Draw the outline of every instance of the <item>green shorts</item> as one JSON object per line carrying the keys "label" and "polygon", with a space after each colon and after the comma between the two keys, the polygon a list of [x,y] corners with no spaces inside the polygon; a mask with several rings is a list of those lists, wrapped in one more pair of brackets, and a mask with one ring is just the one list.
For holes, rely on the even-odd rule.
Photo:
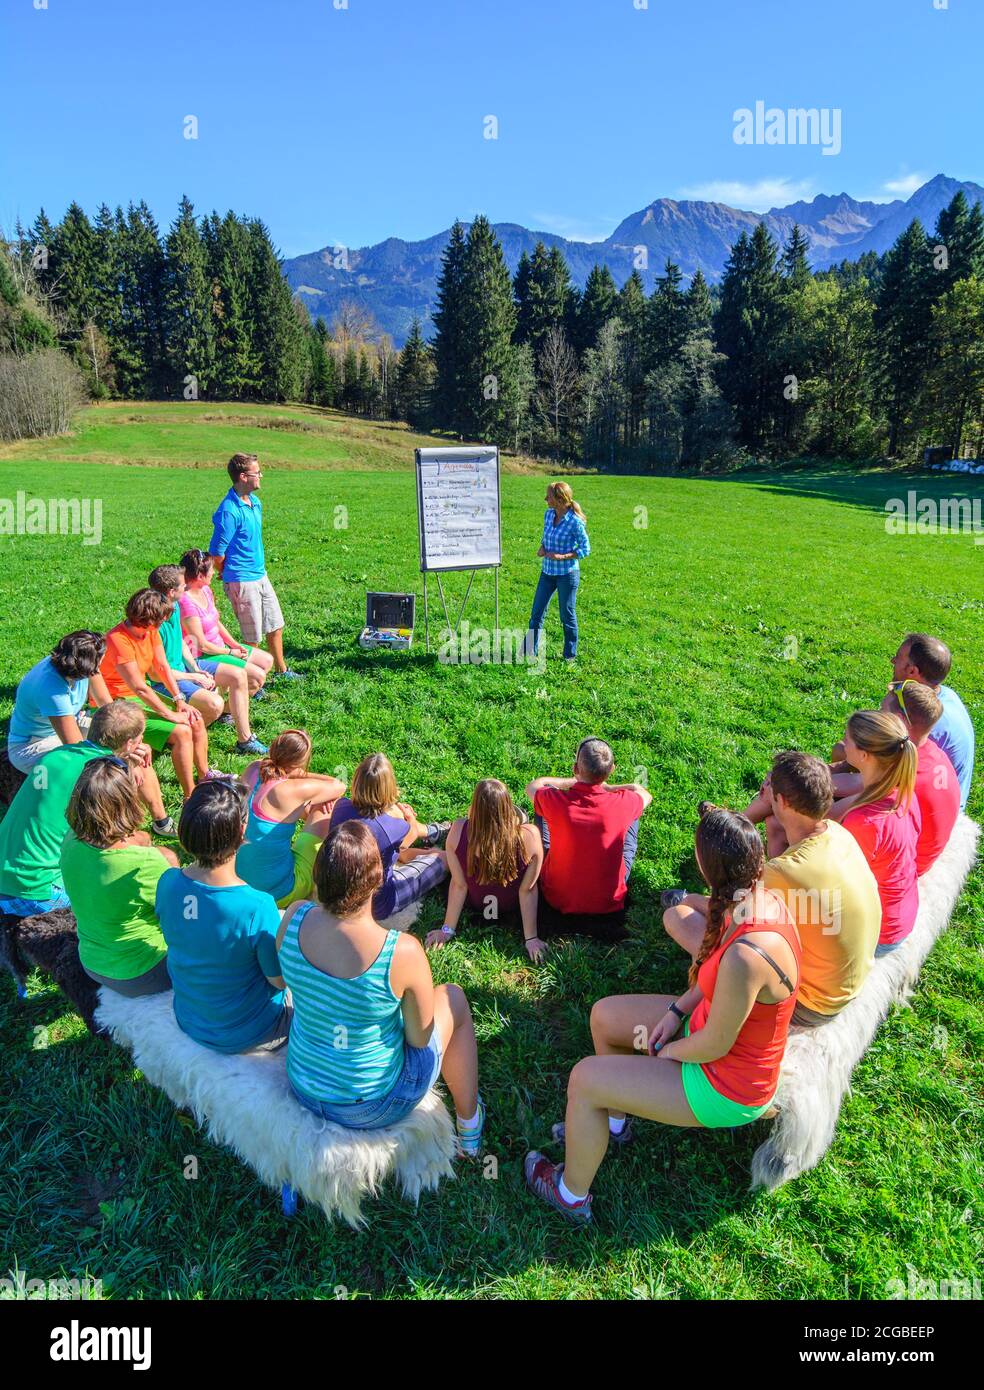
{"label": "green shorts", "polygon": [[[772,1106],[773,1098],[759,1106],[744,1105],[725,1096],[715,1089],[701,1064],[686,1061],[681,1064],[683,1085],[687,1101],[695,1117],[702,1126],[709,1128],[733,1128],[756,1121]],[[684,1027],[685,1037],[690,1035],[689,1018]]]}
{"label": "green shorts", "polygon": [[230,653],[214,654],[206,654],[198,659],[199,666],[208,671],[210,662],[216,665],[228,665],[240,668],[245,668],[248,660],[253,654],[253,648],[243,644],[247,652],[247,658],[237,657]]}
{"label": "green shorts", "polygon": [[141,707],[146,712],[146,722],[143,739],[153,751],[159,752],[163,751],[176,726],[173,722],[160,717],[144,702],[138,696],[124,697]]}
{"label": "green shorts", "polygon": [[294,860],[294,884],[291,890],[276,902],[278,907],[285,908],[294,902],[312,898],[313,894],[313,867],[323,840],[313,834],[302,830],[295,837],[291,847]]}

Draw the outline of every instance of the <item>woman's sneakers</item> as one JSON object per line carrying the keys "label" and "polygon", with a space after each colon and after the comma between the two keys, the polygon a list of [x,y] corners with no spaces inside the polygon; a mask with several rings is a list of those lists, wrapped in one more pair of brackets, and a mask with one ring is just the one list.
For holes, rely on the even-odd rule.
{"label": "woman's sneakers", "polygon": [[592,1219],[592,1197],[590,1193],[580,1198],[564,1192],[563,1185],[564,1164],[553,1165],[543,1154],[532,1150],[526,1156],[524,1163],[524,1172],[527,1185],[535,1195],[562,1214],[573,1223],[581,1225],[589,1224]]}
{"label": "woman's sneakers", "polygon": [[168,815],[158,820],[152,820],[152,829],[154,834],[163,838],[177,838],[178,834],[178,829],[176,823],[170,815]]}
{"label": "woman's sneakers", "polygon": [[429,848],[434,848],[439,847],[442,837],[446,836],[450,828],[451,822],[447,822],[433,823],[429,823],[427,827],[427,833],[421,840],[422,845]]}
{"label": "woman's sneakers", "polygon": [[481,1142],[486,1116],[486,1109],[480,1095],[476,1114],[469,1122],[463,1122],[460,1116],[456,1116],[456,1124],[459,1152],[463,1157],[479,1157],[481,1152]]}
{"label": "woman's sneakers", "polygon": [[214,722],[214,727],[234,727],[234,721],[233,717],[230,713],[226,712],[218,717]]}
{"label": "woman's sneakers", "polygon": [[264,744],[252,734],[247,740],[238,740],[234,747],[234,753],[238,755],[255,755],[260,756],[264,755],[269,751],[268,746]]}

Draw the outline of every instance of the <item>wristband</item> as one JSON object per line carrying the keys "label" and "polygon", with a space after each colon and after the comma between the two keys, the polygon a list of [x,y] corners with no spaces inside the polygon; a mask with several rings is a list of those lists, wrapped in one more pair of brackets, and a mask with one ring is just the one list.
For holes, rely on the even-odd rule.
{"label": "wristband", "polygon": [[439,929],[442,934],[450,938],[454,937],[456,934],[456,929],[444,923]]}
{"label": "wristband", "polygon": [[676,1003],[670,1003],[667,1010],[673,1012],[681,1022],[685,1022],[689,1015],[683,1013],[678,1007]]}

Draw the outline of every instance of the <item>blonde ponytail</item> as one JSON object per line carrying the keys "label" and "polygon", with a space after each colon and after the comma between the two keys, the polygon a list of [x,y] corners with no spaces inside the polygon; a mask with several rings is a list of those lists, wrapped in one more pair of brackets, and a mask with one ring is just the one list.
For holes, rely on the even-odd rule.
{"label": "blonde ponytail", "polygon": [[586,523],[586,516],[580,506],[574,499],[571,487],[568,483],[562,481],[553,483],[548,487],[555,504],[571,509],[582,521]]}
{"label": "blonde ponytail", "polygon": [[852,805],[852,809],[877,802],[894,794],[896,798],[895,812],[901,814],[907,811],[914,796],[918,758],[917,748],[909,736],[906,726],[898,715],[880,711],[858,711],[848,720],[847,731],[858,748],[874,757],[879,768],[879,774]]}

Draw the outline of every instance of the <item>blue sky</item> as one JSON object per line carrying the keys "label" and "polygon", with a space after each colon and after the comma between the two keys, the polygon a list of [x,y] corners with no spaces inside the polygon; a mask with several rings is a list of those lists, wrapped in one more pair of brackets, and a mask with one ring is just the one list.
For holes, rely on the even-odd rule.
{"label": "blue sky", "polygon": [[[0,0],[0,229],[32,218],[41,204],[56,218],[73,198],[88,210],[144,198],[165,226],[185,191],[200,211],[232,209],[263,217],[286,256],[336,243],[356,247],[394,236],[417,240],[477,212],[580,239],[602,239],[627,215],[660,196],[713,198],[756,210],[829,191],[880,199],[906,195],[935,172],[984,183],[984,121],[978,68],[984,47],[984,0],[536,0],[217,0],[46,0]],[[818,146],[735,145],[733,112],[761,100],[768,106],[836,108],[842,112],[842,150],[826,157]],[[198,117],[198,140],[183,138],[187,115]],[[484,139],[484,119],[498,118],[498,139]]]}

